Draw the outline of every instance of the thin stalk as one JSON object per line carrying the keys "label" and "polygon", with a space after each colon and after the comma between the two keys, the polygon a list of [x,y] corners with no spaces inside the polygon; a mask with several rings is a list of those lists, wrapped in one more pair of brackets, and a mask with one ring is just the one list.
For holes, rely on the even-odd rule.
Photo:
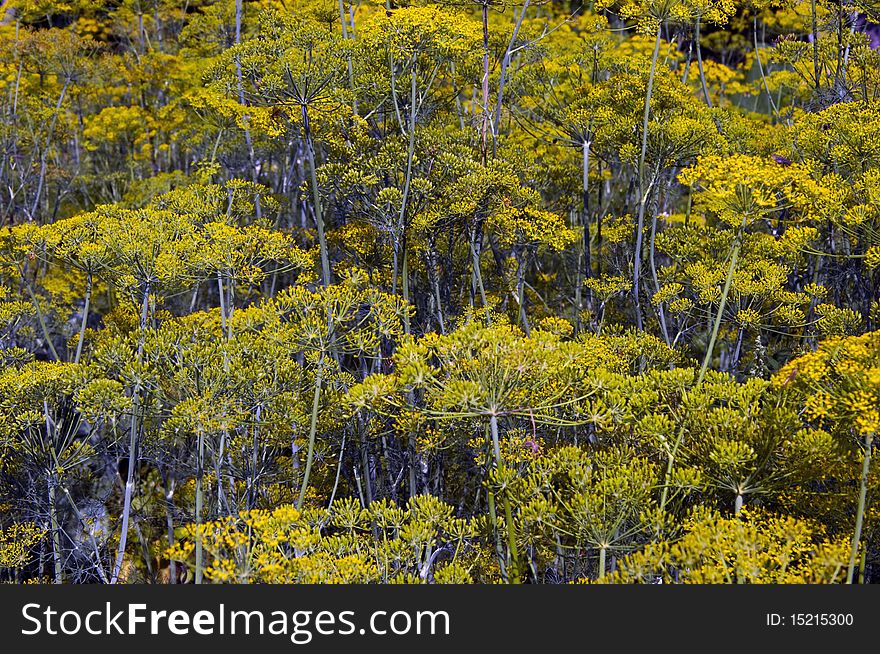
{"label": "thin stalk", "polygon": [[52,547],[54,567],[54,583],[61,584],[63,579],[62,574],[61,545],[59,528],[57,516],[55,480],[54,475],[50,475],[48,482],[48,498],[50,522],[50,526],[52,533]]}
{"label": "thin stalk", "polygon": [[488,311],[488,303],[485,289],[481,273],[480,258],[476,248],[472,240],[471,244],[471,248],[473,263],[473,269],[475,281],[480,294],[481,299],[483,306],[486,310],[486,316],[487,324],[491,326],[491,318]]}
{"label": "thin stalk", "polygon": [[[592,277],[590,222],[589,184],[589,170],[591,141],[585,138],[582,144],[582,199],[583,211],[582,216],[583,238],[583,273],[585,278],[588,279]],[[587,293],[588,306],[591,308],[591,293],[588,288]],[[581,285],[579,280],[577,290],[579,295]]]}
{"label": "thin stalk", "polygon": [[[165,479],[164,502],[167,538],[169,547],[173,547],[175,543],[174,526],[174,518],[173,514],[174,508],[173,498],[174,492],[174,482],[172,478],[168,477]],[[178,580],[177,563],[172,560],[169,563],[169,584],[176,584]]]}
{"label": "thin stalk", "polygon": [[509,582],[506,563],[502,548],[500,534],[498,530],[497,515],[494,498],[494,495],[491,490],[488,493],[488,512],[490,524],[492,532],[495,536],[495,546],[496,554],[502,579],[505,582]]}
{"label": "thin stalk", "polygon": [[779,119],[779,113],[768,84],[762,62],[759,52],[757,30],[757,16],[755,16],[753,20],[753,26],[755,54],[763,84],[766,93],[772,110],[777,119]]}
{"label": "thin stalk", "polygon": [[74,363],[79,363],[81,356],[84,340],[84,336],[88,320],[93,281],[91,272],[88,272],[87,276],[87,280],[85,298],[82,320],[78,338],[77,347],[75,352]]}
{"label": "thin stalk", "polygon": [[525,306],[525,302],[524,287],[525,283],[524,276],[524,269],[521,254],[517,252],[515,256],[517,263],[517,300],[519,307],[519,321],[527,337],[531,335],[530,327]]}
{"label": "thin stalk", "polygon": [[872,453],[872,449],[874,434],[869,432],[865,437],[862,472],[861,471],[859,497],[856,516],[856,523],[851,545],[851,550],[847,573],[847,584],[853,584],[856,562],[858,558],[861,536],[866,508],[866,502],[868,482]]}
{"label": "thin stalk", "polygon": [[[402,286],[404,303],[409,304],[407,226],[406,213],[410,191],[415,142],[415,134],[417,87],[417,60],[414,52],[411,64],[411,87],[408,138],[407,163],[401,207],[398,221],[402,231],[401,239],[403,243],[402,252]],[[404,315],[405,331],[408,335],[410,330],[409,315],[408,311]]]}
{"label": "thin stalk", "polygon": [[323,379],[324,353],[322,352],[319,358],[312,404],[310,419],[307,456],[306,463],[299,495],[296,506],[299,510],[304,502],[309,480],[314,454],[314,450],[316,435],[318,412],[320,403],[321,389]]}
{"label": "thin stalk", "polygon": [[489,127],[489,44],[488,21],[488,0],[483,0],[481,10],[483,34],[483,64],[482,89],[482,114],[481,137],[481,155],[482,165],[485,166],[487,162],[487,139]]}
{"label": "thin stalk", "polygon": [[248,509],[253,509],[256,505],[258,494],[257,481],[258,471],[258,430],[257,426],[260,422],[262,405],[257,405],[255,412],[255,420],[252,435],[251,470],[248,481]]}
{"label": "thin stalk", "polygon": [[701,20],[699,16],[697,16],[695,24],[695,42],[699,74],[703,93],[707,104],[710,107],[714,106],[708,91],[701,52],[700,37],[700,30]]}
{"label": "thin stalk", "polygon": [[225,293],[221,274],[218,274],[217,278],[219,298],[220,306],[221,328],[223,335],[227,336],[227,319],[226,312]]}
{"label": "thin stalk", "polygon": [[[114,585],[118,580],[125,552],[131,508],[134,482],[134,470],[136,466],[137,437],[139,429],[138,414],[140,410],[140,401],[141,383],[139,378],[132,391],[132,409],[130,431],[128,465],[124,495],[123,511],[120,538],[116,559],[110,581]],[[143,359],[144,339],[144,332],[146,328],[149,306],[150,283],[148,281],[144,288],[140,321],[140,332],[137,355],[138,362],[142,363]]]}
{"label": "thin stalk", "polygon": [[[107,584],[108,580],[105,572],[101,564],[101,555],[95,538],[91,531],[87,530],[90,542],[91,543],[95,558],[94,566],[99,577],[102,583]],[[64,484],[58,480],[59,486],[66,497],[73,511],[82,525],[87,525],[86,519],[79,510],[75,503],[71,494]],[[56,457],[56,465],[59,463]]]}
{"label": "thin stalk", "polygon": [[[352,91],[352,110],[354,116],[358,114],[357,96],[355,92],[354,75],[352,59],[350,52],[347,56],[347,66],[350,90]],[[343,0],[338,0],[338,6],[343,40],[348,41],[349,37],[348,27],[344,7]]]}
{"label": "thin stalk", "polygon": [[519,559],[514,521],[513,521],[511,504],[507,493],[505,493],[503,501],[508,534],[508,545],[510,553],[509,583],[514,584],[520,584],[521,580],[519,570]]}
{"label": "thin stalk", "polygon": [[340,453],[334,483],[327,506],[329,510],[332,506],[333,502],[335,498],[341,473],[344,452],[345,450],[346,438],[347,432],[343,431],[342,439],[340,447]]}
{"label": "thin stalk", "polygon": [[302,103],[303,128],[305,139],[305,143],[309,165],[311,187],[319,244],[322,273],[322,283],[325,288],[330,284],[330,269],[321,203],[316,170],[316,160],[309,119],[307,105]]}
{"label": "thin stalk", "polygon": [[33,205],[30,216],[31,221],[36,213],[38,208],[46,175],[48,162],[48,151],[59,113],[71,81],[69,77],[65,82],[55,107],[49,126],[44,147],[41,156],[41,164],[37,188]]}
{"label": "thin stalk", "polygon": [[418,494],[417,490],[416,467],[416,458],[417,454],[416,449],[416,439],[414,434],[410,432],[408,440],[408,452],[410,461],[408,473],[409,479],[409,496],[414,497]]}
{"label": "thin stalk", "polygon": [[[197,479],[195,501],[195,524],[198,526],[202,524],[202,518],[204,497],[203,488],[204,464],[204,452],[205,448],[204,433],[200,430],[198,434],[197,457],[197,468],[196,475]],[[203,551],[202,536],[200,534],[195,543],[195,584],[202,584],[204,568],[203,559]]]}
{"label": "thin stalk", "polygon": [[445,334],[445,324],[441,299],[441,295],[439,283],[439,276],[437,268],[436,254],[432,244],[429,253],[428,269],[431,277],[431,281],[435,299],[436,309],[436,314],[440,328],[441,334]]}
{"label": "thin stalk", "polygon": [[[656,250],[657,218],[657,211],[652,211],[651,225],[649,241],[649,257],[650,269],[655,292],[659,292],[660,288],[656,264],[656,258],[655,254]],[[667,345],[671,344],[667,328],[663,303],[659,303],[657,307],[658,318],[664,340]],[[659,162],[655,174],[655,178],[659,173]],[[667,188],[667,197],[668,195],[668,186]]]}
{"label": "thin stalk", "polygon": [[[512,510],[509,496],[505,492],[503,500],[508,536],[508,543],[510,558],[509,579],[509,583],[516,584],[520,583],[518,550],[516,540],[515,526],[513,521]],[[501,466],[501,457],[497,418],[496,414],[490,414],[490,429],[494,451],[496,468]]]}
{"label": "thin stalk", "polygon": [[[731,254],[731,259],[721,297],[718,311],[716,315],[710,340],[695,384],[696,388],[702,383],[712,358],[712,355],[729,293],[741,245],[740,239],[745,223],[745,217],[743,223],[735,238]],[[672,473],[675,458],[684,438],[684,423],[683,420],[677,434],[675,443],[669,452],[667,463],[663,478],[663,485],[659,507],[661,512],[665,510],[668,499],[669,488],[667,483]]]}
{"label": "thin stalk", "polygon": [[361,463],[364,474],[364,486],[366,507],[370,506],[373,500],[373,487],[371,469],[368,450],[368,445],[363,432],[361,435]]}
{"label": "thin stalk", "polygon": [[403,258],[402,263],[402,296],[405,304],[404,313],[404,326],[405,334],[410,334],[410,317],[409,313],[410,301],[409,282],[408,259],[408,249],[405,237],[404,239],[404,245],[402,253]]}
{"label": "thin stalk", "polygon": [[710,339],[701,367],[697,384],[701,383],[711,362],[728,296],[741,246],[741,231],[735,238],[731,254],[731,259],[722,293],[718,310],[715,319]]}
{"label": "thin stalk", "polygon": [[860,559],[858,578],[858,583],[862,586],[865,582],[865,576],[866,560],[867,548],[862,548]]}
{"label": "thin stalk", "polygon": [[228,437],[228,431],[225,430],[221,432],[219,446],[214,453],[214,468],[217,486],[217,494],[218,514],[222,506],[226,515],[231,515],[226,494],[223,487],[223,476],[221,473],[221,465],[225,448],[225,444]]}
{"label": "thin stalk", "polygon": [[816,90],[818,91],[820,87],[820,72],[819,55],[818,36],[817,5],[816,0],[811,0],[811,28],[813,51],[813,60]]}
{"label": "thin stalk", "polygon": [[502,101],[505,84],[512,51],[515,43],[525,15],[529,6],[530,0],[525,0],[521,10],[516,19],[514,29],[502,60],[499,83],[498,95],[494,114],[493,127],[493,156],[495,156],[497,149],[497,138],[500,128],[500,122],[502,110]]}
{"label": "thin stalk", "polygon": [[60,361],[60,358],[49,333],[44,317],[40,308],[38,299],[35,294],[29,282],[25,281],[25,286],[34,306],[37,319],[44,337],[54,360]]}
{"label": "thin stalk", "polygon": [[[248,117],[246,114],[243,119],[245,143],[247,148],[251,168],[252,182],[257,183],[258,178],[255,160],[255,154],[252,136],[248,124]],[[240,55],[236,53],[235,59],[237,83],[238,87],[238,100],[240,105],[244,106],[246,103],[245,99]],[[239,45],[241,41],[242,13],[242,4],[243,0],[235,0],[235,45]],[[257,210],[259,213],[259,199],[256,200]]]}
{"label": "thin stalk", "polygon": [[645,161],[647,150],[647,144],[650,113],[650,105],[661,41],[661,26],[658,25],[646,92],[642,129],[642,140],[638,171],[639,180],[639,194],[640,198],[636,232],[636,240],[634,256],[633,291],[637,326],[639,330],[643,330],[643,323],[639,295],[640,288],[641,254],[644,224],[645,207],[649,188],[645,190]]}

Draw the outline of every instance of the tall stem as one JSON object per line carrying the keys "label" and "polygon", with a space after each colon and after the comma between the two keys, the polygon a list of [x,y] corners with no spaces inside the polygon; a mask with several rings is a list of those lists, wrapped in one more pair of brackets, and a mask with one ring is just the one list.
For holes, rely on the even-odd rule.
{"label": "tall stem", "polygon": [[[516,535],[509,495],[505,492],[503,500],[508,536],[508,545],[510,554],[509,577],[509,582],[513,584],[520,584],[518,548],[516,542]],[[501,462],[500,442],[499,437],[497,418],[496,414],[490,414],[490,429],[495,459],[495,466],[500,468]]]}
{"label": "tall stem", "polygon": [[[132,391],[132,410],[129,439],[128,464],[124,494],[123,511],[119,546],[110,582],[112,584],[117,583],[123,560],[126,547],[134,482],[134,471],[136,467],[137,440],[139,427],[139,419],[141,383],[138,378]],[[150,282],[147,282],[144,287],[140,323],[140,331],[137,354],[138,363],[143,363],[144,340],[149,307]]]}
{"label": "tall stem", "polygon": [[699,16],[696,18],[695,29],[695,42],[698,66],[699,73],[702,90],[707,104],[710,107],[714,106],[708,91],[701,52],[700,37],[700,30],[701,20]]}
{"label": "tall stem", "polygon": [[489,520],[493,535],[495,536],[495,549],[501,575],[503,582],[509,582],[508,573],[499,531],[498,532],[497,516],[493,492],[489,489],[488,494],[488,510]]}
{"label": "tall stem", "polygon": [[497,149],[497,136],[499,132],[502,109],[502,99],[512,52],[524,17],[529,6],[530,0],[525,0],[521,10],[516,19],[514,29],[502,60],[499,82],[498,95],[494,114],[493,127],[493,156],[495,156]]}
{"label": "tall stem", "polygon": [[723,316],[737,261],[741,246],[741,232],[736,235],[732,249],[731,255],[731,259],[721,296],[718,311],[716,315],[710,339],[701,367],[697,384],[701,383],[710,364],[713,357],[713,353]]}
{"label": "tall stem", "polygon": [[55,361],[59,361],[60,358],[54,345],[42,312],[40,308],[39,301],[29,282],[25,280],[24,284],[33,304],[38,322],[49,349]]}
{"label": "tall stem", "polygon": [[442,300],[439,282],[439,274],[437,260],[437,254],[432,241],[429,248],[427,265],[428,271],[430,277],[436,305],[436,315],[440,326],[441,334],[445,334],[445,323],[443,313]]}
{"label": "tall stem", "polygon": [[641,255],[643,236],[645,209],[649,189],[645,189],[645,164],[650,113],[650,105],[657,63],[661,42],[661,26],[658,25],[646,92],[642,129],[642,140],[638,171],[639,193],[639,201],[634,258],[633,291],[637,326],[639,330],[643,329],[643,323],[639,296],[640,292]]}
{"label": "tall stem", "polygon": [[817,5],[816,0],[811,0],[811,26],[814,73],[815,77],[815,87],[818,92],[820,86],[820,73],[819,54],[818,33],[817,10]]}
{"label": "tall stem", "polygon": [[399,223],[401,231],[402,249],[402,286],[403,298],[407,305],[407,311],[404,315],[405,332],[408,334],[410,330],[409,315],[408,309],[409,301],[408,262],[407,231],[407,220],[406,213],[411,185],[415,140],[415,133],[417,90],[417,62],[415,52],[412,57],[411,68],[411,87],[409,116],[407,162],[401,206],[399,217]]}
{"label": "tall stem", "polygon": [[82,319],[78,339],[77,346],[74,359],[74,363],[79,363],[81,356],[84,340],[84,336],[89,315],[91,297],[93,281],[91,272],[88,272],[84,306]]}
{"label": "tall stem", "polygon": [[305,147],[308,159],[311,187],[319,245],[322,273],[322,283],[326,288],[330,283],[330,268],[324,227],[324,223],[316,170],[316,161],[314,145],[311,132],[307,104],[302,104],[303,129],[305,138]]}
{"label": "tall stem", "polygon": [[217,280],[220,306],[221,328],[223,335],[227,336],[227,319],[225,297],[225,293],[222,278],[222,274],[218,273]]}
{"label": "tall stem", "polygon": [[515,256],[517,264],[516,276],[517,280],[516,289],[517,287],[517,300],[519,307],[519,321],[527,337],[531,335],[530,325],[525,306],[525,295],[524,291],[525,281],[524,277],[525,273],[522,259],[523,255],[519,252],[515,250]]}
{"label": "tall stem", "polygon": [[[243,118],[245,143],[247,148],[251,169],[252,180],[255,184],[258,179],[252,135],[248,126],[248,116],[244,115]],[[246,104],[245,98],[240,54],[236,53],[235,62],[239,104],[243,106]],[[240,44],[241,40],[242,14],[243,9],[242,4],[242,0],[235,0],[235,45]],[[259,212],[259,197],[256,201]]]}
{"label": "tall stem", "polygon": [[[198,434],[195,508],[195,522],[197,526],[202,524],[203,500],[204,452],[205,448],[204,433],[200,430]],[[195,542],[195,584],[201,584],[203,580],[204,567],[203,562],[203,551],[202,536],[200,535]]]}
{"label": "tall stem", "polygon": [[402,257],[402,266],[401,270],[402,280],[402,297],[405,303],[404,312],[404,326],[405,334],[410,334],[410,316],[409,312],[410,304],[409,279],[408,262],[408,249],[406,236],[404,238]]}
{"label": "tall stem", "polygon": [[68,78],[65,82],[58,99],[49,126],[45,142],[41,156],[41,164],[35,197],[30,216],[31,220],[36,213],[38,208],[47,171],[48,157],[48,152],[59,113],[69,87],[71,80]]}
{"label": "tall stem", "polygon": [[[166,475],[164,481],[164,504],[165,510],[167,539],[169,547],[173,547],[175,543],[174,526],[174,502],[173,498],[174,492],[174,480],[170,475]],[[179,582],[178,577],[177,564],[173,559],[169,563],[169,584],[175,584]]]}
{"label": "tall stem", "polygon": [[772,110],[777,119],[779,118],[779,113],[769,88],[758,46],[757,21],[757,16],[755,16],[753,20],[754,45],[755,51],[755,57],[758,64],[759,70],[762,80],[764,89],[766,93]]}
{"label": "tall stem", "polygon": [[489,45],[488,22],[488,0],[483,0],[481,14],[482,18],[483,36],[483,62],[482,91],[482,115],[481,138],[481,156],[482,164],[485,166],[487,162],[487,141],[489,126]]}
{"label": "tall stem", "polygon": [[304,502],[309,480],[314,454],[314,449],[316,437],[317,422],[323,376],[324,354],[323,351],[319,358],[311,411],[306,464],[296,508],[300,509]]}
{"label": "tall stem", "polygon": [[60,534],[57,516],[56,497],[56,481],[54,475],[50,475],[48,481],[48,498],[50,522],[50,526],[52,534],[52,546],[54,569],[54,581],[57,585],[62,583],[62,570],[61,549]]}
{"label": "tall stem", "polygon": [[[589,182],[589,175],[590,153],[591,141],[585,138],[582,144],[582,186],[581,190],[582,194],[582,207],[583,247],[584,254],[583,269],[584,278],[588,279],[592,277],[591,248],[590,223]],[[587,290],[587,298],[588,306],[591,306],[591,292],[589,288]],[[578,293],[580,292],[580,282],[577,289]],[[579,314],[576,322],[579,322]]]}
{"label": "tall stem", "polygon": [[488,309],[488,304],[486,292],[481,273],[480,256],[477,247],[473,244],[476,239],[474,236],[471,243],[471,249],[473,264],[473,268],[474,278],[481,297],[482,304],[486,312],[486,318],[487,324],[491,326],[491,318]]}
{"label": "tall stem", "polygon": [[[745,222],[745,218],[735,238],[731,253],[731,259],[721,296],[718,311],[716,315],[709,344],[694,387],[699,387],[702,383],[712,358],[712,355],[728,297],[741,245],[741,237]],[[661,496],[659,507],[662,513],[668,501],[668,482],[671,476],[677,452],[683,442],[685,429],[683,420],[677,434],[675,442],[669,452],[666,468],[664,472]]]}
{"label": "tall stem", "polygon": [[866,506],[867,491],[872,452],[872,448],[874,433],[869,433],[865,437],[862,472],[861,471],[859,497],[856,516],[856,521],[855,528],[851,545],[851,551],[847,574],[847,584],[853,584],[855,566],[857,561]]}
{"label": "tall stem", "polygon": [[[656,211],[652,211],[649,244],[649,260],[651,275],[654,286],[654,291],[659,292],[660,288],[655,255],[656,251],[657,215]],[[667,346],[671,344],[666,323],[663,303],[659,303],[657,307],[658,322],[661,328],[661,333]],[[659,161],[654,174],[654,179],[658,179],[660,165]],[[673,172],[671,179],[675,176]],[[668,194],[668,185],[667,187],[667,196]]]}
{"label": "tall stem", "polygon": [[[352,110],[354,116],[358,114],[357,96],[355,91],[353,65],[350,52],[347,56],[347,65],[349,81],[349,86],[352,93]],[[345,13],[343,0],[338,0],[338,7],[340,18],[341,27],[343,39],[347,41],[349,37],[348,27]]]}

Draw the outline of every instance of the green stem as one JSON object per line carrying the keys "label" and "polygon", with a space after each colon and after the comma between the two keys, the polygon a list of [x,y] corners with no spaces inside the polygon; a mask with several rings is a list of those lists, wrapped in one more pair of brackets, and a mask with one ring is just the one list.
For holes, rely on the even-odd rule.
{"label": "green stem", "polygon": [[816,0],[811,0],[811,22],[813,53],[813,60],[816,90],[818,91],[820,87],[820,75],[819,54],[818,33],[817,10],[817,5]]}
{"label": "green stem", "polygon": [[310,419],[310,423],[306,463],[299,495],[297,503],[297,509],[301,508],[304,502],[308,486],[309,479],[314,456],[314,449],[316,437],[317,422],[321,393],[321,389],[323,377],[324,355],[322,351],[318,363]]}
{"label": "green stem", "polygon": [[483,33],[483,73],[481,86],[482,88],[482,114],[481,137],[481,161],[483,166],[486,166],[488,157],[487,144],[487,139],[489,127],[489,45],[488,18],[488,12],[489,0],[482,0],[481,12]]}
{"label": "green stem", "polygon": [[777,119],[779,118],[779,113],[770,91],[760,54],[758,45],[757,26],[757,16],[755,16],[753,22],[754,43],[755,51],[755,57],[758,64],[759,70],[762,80],[764,89],[766,93],[772,110]]}
{"label": "green stem", "polygon": [[[202,524],[203,500],[204,451],[204,434],[200,430],[198,438],[197,481],[196,485],[195,508],[195,522],[197,526]],[[203,574],[204,570],[203,559],[203,550],[202,535],[201,534],[196,538],[195,549],[195,583],[200,585],[203,581]]]}
{"label": "green stem", "polygon": [[401,269],[402,281],[402,297],[405,304],[403,317],[405,334],[409,334],[411,329],[410,322],[410,299],[409,284],[408,261],[408,249],[405,237],[404,239],[404,245],[402,253],[402,265]]}
{"label": "green stem", "polygon": [[508,537],[508,544],[510,552],[509,583],[514,584],[520,584],[521,582],[519,571],[519,560],[515,528],[510,501],[507,493],[505,493],[504,500],[505,520],[507,525]]}
{"label": "green stem", "polygon": [[524,283],[524,273],[522,257],[519,253],[516,253],[517,269],[517,300],[519,307],[519,321],[527,337],[531,335],[530,325],[525,306]]}
{"label": "green stem", "polygon": [[697,386],[701,383],[711,362],[728,296],[741,246],[741,229],[740,232],[736,235],[731,254],[731,259],[721,297],[718,311],[716,315],[710,339],[697,381]]}
{"label": "green stem", "polygon": [[62,583],[62,573],[61,546],[56,504],[56,492],[55,487],[56,483],[54,474],[49,476],[48,485],[48,500],[49,506],[50,526],[52,533],[52,544],[54,568],[54,581],[57,585]]}
{"label": "green stem", "polygon": [[405,333],[409,334],[410,330],[409,311],[408,249],[407,244],[407,224],[406,213],[410,191],[415,142],[415,133],[417,90],[417,60],[414,52],[411,64],[411,86],[409,116],[407,160],[404,187],[399,218],[399,223],[401,227],[403,244],[402,251],[402,287],[403,299],[407,306],[407,310],[404,316]]}
{"label": "green stem", "polygon": [[29,282],[25,281],[25,287],[31,299],[42,332],[54,360],[59,361],[60,358],[55,348],[48,330],[44,317],[40,308],[39,301]]}
{"label": "green stem", "polygon": [[428,270],[430,275],[436,306],[436,314],[440,328],[441,334],[445,334],[445,323],[443,313],[442,302],[439,281],[439,274],[435,251],[432,243],[429,250],[430,254],[428,264]]}
{"label": "green stem", "polygon": [[[127,540],[134,484],[134,470],[136,466],[137,442],[139,427],[138,415],[140,410],[141,381],[138,377],[132,390],[132,412],[131,416],[127,474],[124,491],[123,509],[120,539],[110,584],[115,584],[118,580],[124,557]],[[144,344],[149,308],[150,283],[147,282],[144,287],[140,321],[140,332],[137,353],[137,360],[139,364],[143,363]]]}
{"label": "green stem", "polygon": [[714,106],[708,91],[701,52],[700,37],[700,26],[701,22],[700,17],[697,17],[695,25],[695,42],[698,66],[699,73],[702,89],[706,102],[709,107]]}
{"label": "green stem", "polygon": [[865,576],[866,560],[867,548],[862,548],[860,559],[858,579],[858,583],[862,586],[865,582]]}
{"label": "green stem", "polygon": [[[585,138],[582,144],[582,177],[581,181],[582,203],[582,207],[583,247],[583,273],[585,277],[589,279],[592,275],[591,253],[590,218],[589,185],[589,174],[591,141]],[[588,288],[587,294],[588,303],[591,309],[591,294]],[[580,282],[576,291],[580,292]],[[578,271],[580,274],[580,265]]]}
{"label": "green stem", "polygon": [[862,470],[860,480],[860,489],[856,517],[855,529],[852,540],[850,557],[847,574],[847,584],[853,584],[855,567],[859,552],[859,548],[865,513],[869,471],[870,467],[874,434],[870,433],[865,436],[865,440]]}
{"label": "green stem", "polygon": [[[518,549],[516,543],[516,536],[509,496],[506,492],[503,499],[503,503],[505,514],[505,521],[507,526],[508,544],[510,556],[509,579],[509,583],[516,584],[520,584]],[[501,459],[499,433],[498,427],[497,416],[493,413],[490,417],[490,428],[495,458],[495,464],[496,468],[501,467]]]}
{"label": "green stem", "polygon": [[314,145],[311,132],[307,104],[302,104],[303,129],[305,138],[305,143],[309,166],[311,189],[319,244],[322,274],[322,283],[325,287],[329,285],[331,280],[329,260],[324,229],[324,222],[316,170],[316,161]]}
{"label": "green stem", "polygon": [[225,293],[222,278],[222,274],[218,273],[217,280],[220,306],[221,330],[224,336],[227,336],[227,319],[226,312]]}
{"label": "green stem", "polygon": [[[741,236],[745,223],[745,219],[735,238],[731,254],[731,259],[721,297],[718,311],[716,315],[711,336],[703,362],[694,386],[698,387],[703,381],[712,357],[727,299],[730,289],[741,245]],[[663,485],[659,507],[661,512],[665,509],[668,499],[668,481],[671,475],[676,455],[683,441],[685,428],[683,421],[677,434],[675,443],[669,453],[667,464],[663,478]]]}
{"label": "green stem", "polygon": [[497,418],[494,414],[490,416],[490,430],[496,467],[501,466],[501,460],[500,443],[497,422]]}
{"label": "green stem", "polygon": [[492,532],[495,537],[495,544],[496,554],[502,579],[505,583],[509,581],[508,577],[506,564],[497,523],[497,515],[495,505],[493,492],[490,490],[488,493],[488,507],[489,519]]}
{"label": "green stem", "polygon": [[481,273],[480,256],[474,244],[472,238],[471,247],[474,275],[484,309],[486,312],[486,320],[488,325],[491,326],[491,318],[489,313],[486,293]]}
{"label": "green stem", "polygon": [[84,340],[84,336],[88,319],[90,307],[90,301],[92,290],[92,276],[90,271],[87,276],[87,282],[82,320],[74,359],[74,363],[79,363],[81,356]]}
{"label": "green stem", "polygon": [[[358,112],[357,98],[354,80],[353,64],[350,52],[346,57],[349,82],[349,87],[352,93],[352,114],[357,116]],[[344,0],[338,0],[338,6],[343,40],[347,41],[349,36],[343,1]]]}
{"label": "green stem", "polygon": [[643,325],[639,295],[639,291],[641,267],[641,255],[644,225],[645,210],[649,189],[645,190],[645,161],[646,157],[650,111],[650,106],[657,63],[661,42],[661,26],[658,25],[646,92],[642,128],[642,142],[638,168],[639,186],[639,202],[634,256],[633,293],[637,326],[639,330],[643,330]]}

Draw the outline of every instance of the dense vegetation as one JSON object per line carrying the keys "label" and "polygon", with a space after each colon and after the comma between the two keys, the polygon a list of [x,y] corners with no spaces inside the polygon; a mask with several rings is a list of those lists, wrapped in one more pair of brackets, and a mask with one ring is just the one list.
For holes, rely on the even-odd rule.
{"label": "dense vegetation", "polygon": [[880,471],[871,458],[880,418],[880,133],[880,55],[871,40],[880,7],[872,0],[601,0],[582,5],[559,0],[456,0],[435,4],[332,0],[4,0],[0,10],[0,578],[17,582],[338,582],[519,583],[868,582],[880,579]]}

